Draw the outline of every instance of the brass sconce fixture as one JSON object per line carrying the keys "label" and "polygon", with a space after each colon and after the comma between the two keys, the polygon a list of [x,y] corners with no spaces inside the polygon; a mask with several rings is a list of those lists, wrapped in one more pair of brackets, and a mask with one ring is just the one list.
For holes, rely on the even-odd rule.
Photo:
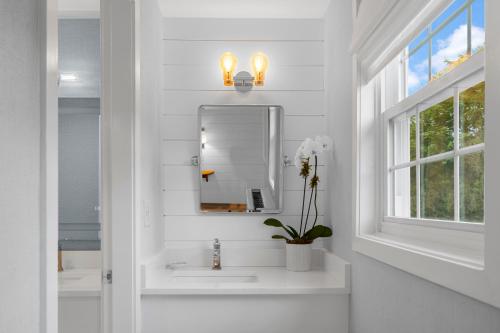
{"label": "brass sconce fixture", "polygon": [[265,74],[267,70],[269,62],[268,58],[264,53],[260,52],[255,54],[252,58],[251,62],[255,79],[254,80],[254,85],[259,86],[264,86]]}
{"label": "brass sconce fixture", "polygon": [[235,55],[230,52],[226,52],[221,56],[220,61],[220,67],[223,73],[223,78],[225,87],[226,86],[233,86],[234,84],[233,78],[233,74],[237,64],[237,59]]}
{"label": "brass sconce fixture", "polygon": [[264,53],[260,52],[253,55],[251,59],[251,64],[253,72],[253,76],[249,73],[245,71],[240,71],[234,77],[233,74],[237,63],[237,59],[232,52],[224,52],[220,59],[220,67],[223,74],[223,81],[225,86],[235,86],[238,90],[243,91],[249,90],[254,86],[264,86],[265,76],[269,63],[268,57]]}

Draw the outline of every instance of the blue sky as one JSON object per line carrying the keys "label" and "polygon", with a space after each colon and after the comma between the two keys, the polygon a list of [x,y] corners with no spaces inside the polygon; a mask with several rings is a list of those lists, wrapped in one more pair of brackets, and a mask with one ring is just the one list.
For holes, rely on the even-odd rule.
{"label": "blue sky", "polygon": [[[433,75],[445,68],[446,64],[445,60],[454,60],[459,56],[465,53],[467,49],[467,11],[464,11],[455,18],[432,38],[431,74]],[[427,83],[429,74],[428,52],[429,48],[428,42],[409,58],[408,67],[408,85],[409,95],[413,94]],[[475,0],[472,5],[472,50],[484,44],[484,0]],[[432,22],[430,28],[434,29],[437,27],[466,2],[466,0],[456,0],[437,18]],[[428,34],[427,28],[413,40],[409,45],[410,51],[421,42]]]}

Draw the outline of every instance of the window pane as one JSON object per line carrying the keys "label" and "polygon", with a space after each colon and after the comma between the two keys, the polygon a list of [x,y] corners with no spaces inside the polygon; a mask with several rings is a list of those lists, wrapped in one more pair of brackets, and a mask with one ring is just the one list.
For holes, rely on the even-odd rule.
{"label": "window pane", "polygon": [[409,55],[408,61],[407,78],[407,84],[408,96],[413,94],[419,90],[428,83],[430,70],[429,69],[429,43],[425,43],[425,44],[413,53]]}
{"label": "window pane", "polygon": [[426,27],[422,32],[409,43],[408,48],[410,53],[426,38],[428,37],[428,28]]}
{"label": "window pane", "polygon": [[410,117],[410,160],[413,161],[416,159],[416,116],[414,115]]}
{"label": "window pane", "polygon": [[453,136],[453,97],[451,97],[431,107],[420,113],[420,157],[426,157],[437,154],[453,150],[454,149]]}
{"label": "window pane", "polygon": [[420,165],[421,183],[421,217],[429,219],[454,220],[454,162],[452,158],[446,160],[424,164]]}
{"label": "window pane", "polygon": [[467,11],[463,11],[455,18],[433,36],[432,41],[431,72],[433,80],[434,79],[438,78],[450,71],[468,58],[467,51]]}
{"label": "window pane", "polygon": [[449,6],[447,8],[439,17],[434,20],[431,26],[432,30],[436,30],[441,24],[465,4],[467,0],[456,0]]}
{"label": "window pane", "polygon": [[484,222],[484,159],[483,152],[480,152],[460,157],[460,220],[468,222]]}
{"label": "window pane", "polygon": [[474,54],[484,48],[485,37],[484,24],[484,0],[477,0],[473,2],[471,7],[472,15],[471,40],[471,48]]}
{"label": "window pane", "polygon": [[412,167],[410,168],[406,168],[398,169],[394,171],[395,182],[394,193],[395,198],[394,203],[394,216],[409,218],[410,217],[416,217],[416,167]]}
{"label": "window pane", "polygon": [[484,109],[485,87],[485,83],[484,81],[460,93],[460,146],[465,147],[485,142],[484,141]]}

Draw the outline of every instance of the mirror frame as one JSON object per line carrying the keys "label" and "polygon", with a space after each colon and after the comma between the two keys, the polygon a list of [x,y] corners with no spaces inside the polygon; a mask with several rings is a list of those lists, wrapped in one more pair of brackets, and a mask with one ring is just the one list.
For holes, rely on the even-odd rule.
{"label": "mirror frame", "polygon": [[[271,104],[203,104],[198,107],[198,114],[197,112],[198,122],[197,134],[198,152],[197,180],[200,184],[200,188],[198,198],[198,202],[196,210],[199,215],[221,215],[250,216],[254,215],[259,216],[283,214],[284,208],[284,172],[286,167],[284,149],[284,120],[285,114],[283,105]],[[275,107],[280,109],[280,136],[279,145],[281,154],[280,165],[280,172],[279,177],[281,184],[279,191],[279,208],[272,212],[226,212],[222,211],[218,212],[206,212],[201,210],[201,200],[202,196],[201,189],[201,181],[200,176],[201,172],[202,152],[201,135],[202,119],[201,115],[205,107],[268,107],[266,108]]]}

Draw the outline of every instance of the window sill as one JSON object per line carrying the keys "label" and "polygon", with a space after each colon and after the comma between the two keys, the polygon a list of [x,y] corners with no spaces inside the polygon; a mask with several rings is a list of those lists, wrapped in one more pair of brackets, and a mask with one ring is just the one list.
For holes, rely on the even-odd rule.
{"label": "window sill", "polygon": [[[470,225],[470,229],[455,229],[441,228],[432,224],[432,221],[420,221],[416,220],[412,223],[396,221],[392,219],[386,218],[385,222],[380,223],[381,231],[371,236],[384,243],[411,251],[417,253],[468,267],[475,269],[484,269],[484,235],[482,225]],[[462,226],[457,223],[450,224],[450,228]],[[435,223],[443,225],[449,224],[445,222]]]}
{"label": "window sill", "polygon": [[[477,299],[483,299],[485,270],[484,259],[484,235],[480,233],[447,230],[418,226],[411,226],[394,223],[382,222],[381,232],[370,234],[356,235],[353,240],[353,250],[357,252],[432,282]],[[434,240],[440,237],[447,241],[438,242]],[[464,246],[457,246],[457,242],[464,242]]]}
{"label": "window sill", "polygon": [[385,232],[382,232],[371,235],[367,235],[363,236],[364,239],[401,250],[428,257],[434,260],[439,260],[473,269],[480,270],[484,269],[484,256],[482,251],[468,248],[461,248],[448,244],[439,244],[426,240],[417,239],[413,237],[406,237]]}

